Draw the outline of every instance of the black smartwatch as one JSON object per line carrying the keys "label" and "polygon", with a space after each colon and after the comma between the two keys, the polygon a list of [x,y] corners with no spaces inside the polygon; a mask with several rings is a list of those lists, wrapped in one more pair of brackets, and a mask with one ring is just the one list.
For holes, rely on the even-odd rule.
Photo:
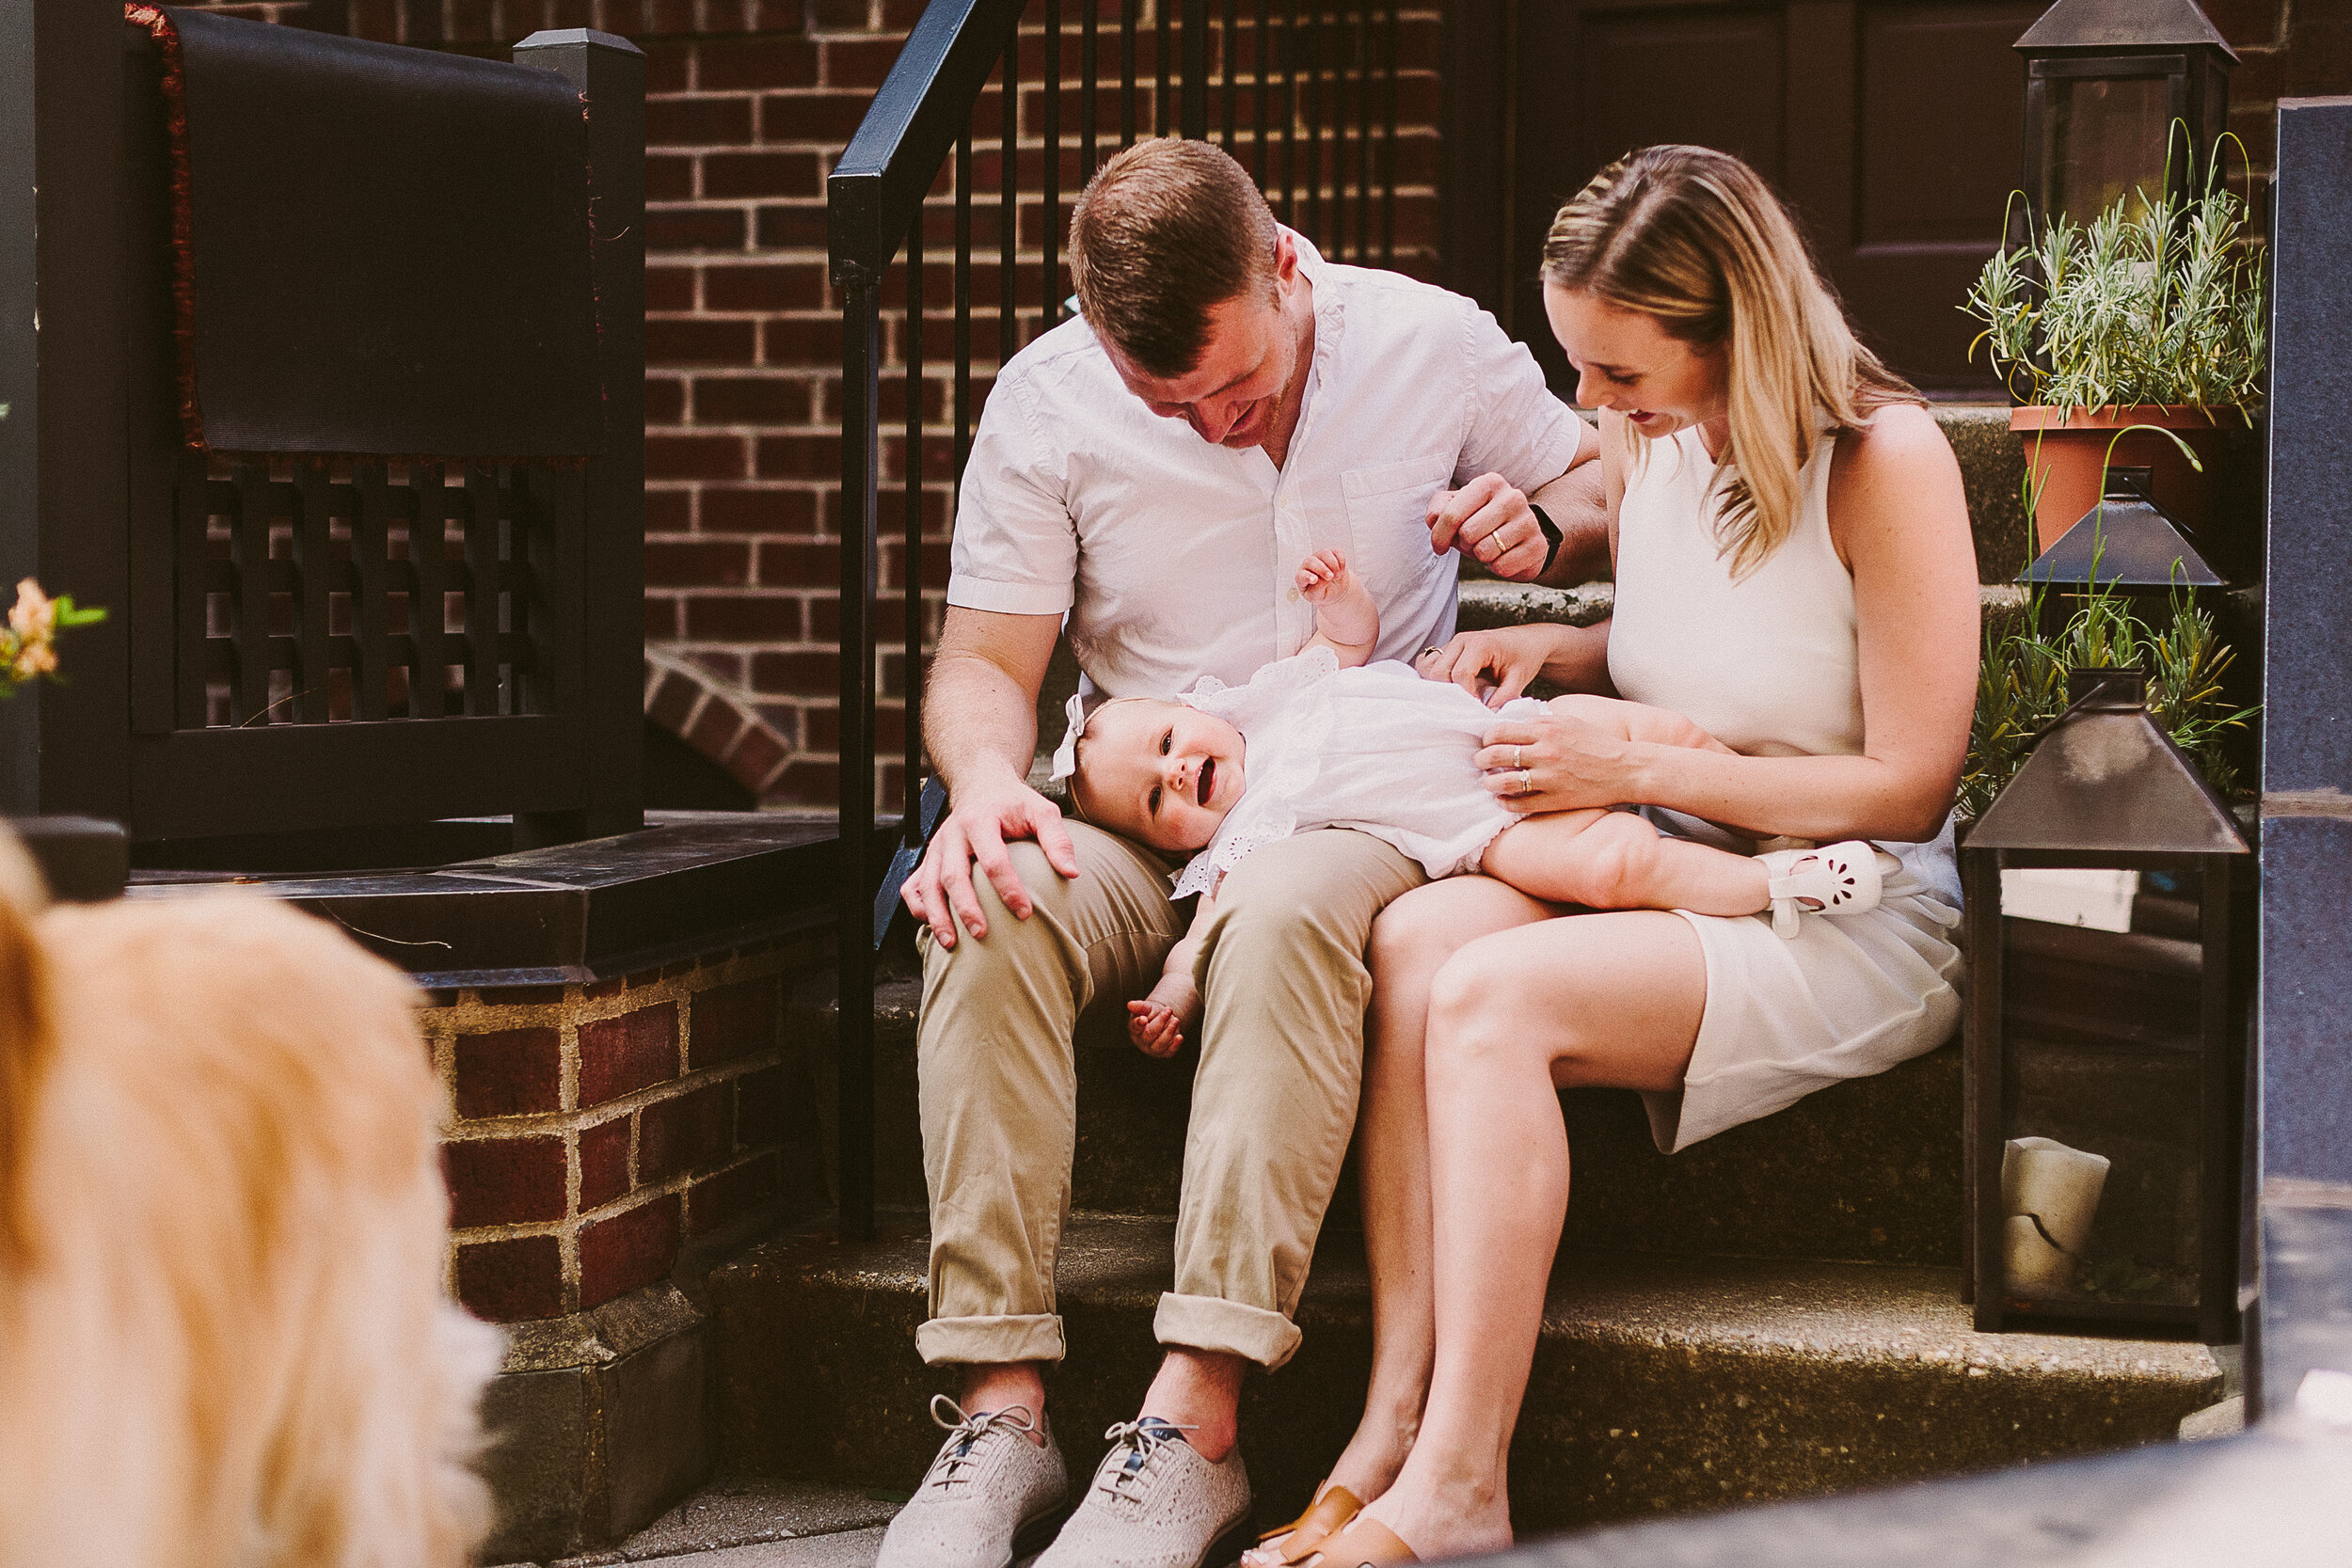
{"label": "black smartwatch", "polygon": [[1546,540],[1547,549],[1543,563],[1536,575],[1538,579],[1548,575],[1553,565],[1565,536],[1541,507],[1530,501],[1530,508]]}

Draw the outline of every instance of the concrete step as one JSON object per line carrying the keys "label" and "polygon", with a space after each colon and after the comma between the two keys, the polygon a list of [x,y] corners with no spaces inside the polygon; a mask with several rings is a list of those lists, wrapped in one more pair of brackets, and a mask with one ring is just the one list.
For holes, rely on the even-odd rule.
{"label": "concrete step", "polygon": [[[2165,1440],[2185,1416],[2219,1397],[2223,1370],[2208,1350],[2193,1344],[1972,1332],[1954,1269],[1613,1254],[1578,1249],[1565,1255],[1549,1294],[1535,1365],[1511,1463],[1515,1521],[1523,1534],[1755,1499],[1809,1495]],[[938,1441],[925,1406],[951,1379],[919,1364],[913,1335],[926,1309],[924,1238],[914,1231],[859,1245],[803,1236],[771,1243],[709,1277],[718,1338],[720,1462],[731,1471],[905,1488],[921,1474]],[[1167,1221],[1079,1214],[1070,1224],[1058,1274],[1073,1354],[1048,1384],[1057,1429],[1074,1469],[1091,1465],[1104,1425],[1128,1417],[1156,1361],[1151,1314],[1169,1277],[1173,1227]],[[1246,1385],[1244,1441],[1263,1519],[1279,1520],[1301,1506],[1352,1429],[1370,1366],[1369,1294],[1359,1252],[1343,1237],[1327,1236],[1299,1314],[1306,1343],[1289,1368]]]}
{"label": "concrete step", "polygon": [[[1781,1113],[1723,1133],[1670,1159],[1656,1151],[1638,1098],[1618,1091],[1573,1091],[1561,1096],[1576,1165],[1565,1237],[1569,1243],[1681,1255],[1737,1254],[1917,1264],[1958,1264],[1963,1223],[1960,1051],[1955,1043],[1887,1073],[1822,1090]],[[1167,1217],[1176,1213],[1195,1047],[1166,1062],[1144,1057],[1119,1034],[1083,1035],[1079,1049],[1079,1125],[1073,1203],[1081,1210]],[[914,1067],[917,982],[904,979],[881,986],[876,998],[878,1197],[884,1205],[920,1212],[925,1204]],[[1343,1173],[1328,1224],[1340,1231],[1360,1229],[1353,1168]],[[830,1015],[816,1038],[831,1038]]]}

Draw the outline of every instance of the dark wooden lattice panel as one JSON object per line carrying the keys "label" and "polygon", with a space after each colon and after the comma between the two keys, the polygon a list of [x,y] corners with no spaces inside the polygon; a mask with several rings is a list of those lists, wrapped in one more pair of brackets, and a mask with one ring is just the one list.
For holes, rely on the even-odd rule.
{"label": "dark wooden lattice panel", "polygon": [[564,556],[579,541],[580,496],[576,473],[510,466],[362,463],[234,462],[185,455],[174,486],[174,729],[530,715],[555,711],[557,678],[570,659],[562,598]]}

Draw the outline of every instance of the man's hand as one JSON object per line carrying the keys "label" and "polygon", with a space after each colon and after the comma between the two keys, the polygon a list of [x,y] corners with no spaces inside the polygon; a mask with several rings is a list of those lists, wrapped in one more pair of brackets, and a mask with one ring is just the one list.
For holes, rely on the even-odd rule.
{"label": "man's hand", "polygon": [[1191,1026],[1200,1012],[1200,999],[1188,974],[1166,974],[1144,999],[1128,1002],[1130,1039],[1148,1056],[1162,1058],[1173,1055],[1184,1042],[1184,1030]]}
{"label": "man's hand", "polygon": [[1549,546],[1524,492],[1509,484],[1500,474],[1489,472],[1474,479],[1457,490],[1438,490],[1429,500],[1427,517],[1433,554],[1455,548],[1480,562],[1499,577],[1513,581],[1534,580],[1544,566]]}
{"label": "man's hand", "polygon": [[916,920],[929,926],[941,946],[951,949],[957,944],[957,921],[976,939],[984,939],[988,929],[971,877],[975,863],[1016,918],[1027,919],[1034,904],[1013,867],[1006,843],[1025,838],[1036,841],[1056,871],[1068,879],[1076,878],[1081,870],[1059,810],[1050,800],[1017,779],[999,784],[954,790],[951,814],[937,827],[921,864],[903,885],[901,897]]}

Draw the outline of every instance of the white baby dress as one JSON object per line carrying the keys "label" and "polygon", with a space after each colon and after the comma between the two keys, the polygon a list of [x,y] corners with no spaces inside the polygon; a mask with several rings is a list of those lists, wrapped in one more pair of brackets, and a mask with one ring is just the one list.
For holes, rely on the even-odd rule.
{"label": "white baby dress", "polygon": [[1210,843],[1186,864],[1172,892],[1179,898],[1206,891],[1253,848],[1324,826],[1356,829],[1387,842],[1439,878],[1475,869],[1487,845],[1517,819],[1482,785],[1472,756],[1495,723],[1543,711],[1542,704],[1524,697],[1493,711],[1455,684],[1423,680],[1403,662],[1385,661],[1342,671],[1331,649],[1319,647],[1263,666],[1241,688],[1206,676],[1178,701],[1232,722],[1245,736],[1245,791]]}

